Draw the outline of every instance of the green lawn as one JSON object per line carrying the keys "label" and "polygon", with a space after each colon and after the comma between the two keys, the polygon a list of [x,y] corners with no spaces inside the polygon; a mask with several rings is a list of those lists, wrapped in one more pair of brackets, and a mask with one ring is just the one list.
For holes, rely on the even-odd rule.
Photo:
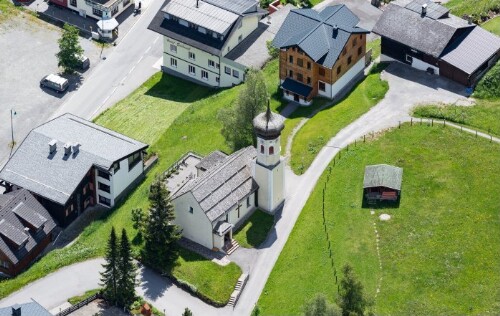
{"label": "green lawn", "polygon": [[500,0],[450,0],[449,2],[443,5],[451,10],[451,13],[460,17],[465,14],[478,16],[482,15],[486,15],[490,10],[495,9],[500,9]]}
{"label": "green lawn", "polygon": [[[181,248],[179,260],[175,263],[179,266],[175,268],[172,273],[175,278],[179,280],[184,280],[196,289],[200,294],[210,297],[210,299],[222,305],[227,304],[233,291],[237,281],[242,272],[239,266],[232,262],[226,266],[220,266],[209,261],[197,254]],[[208,261],[213,264],[207,264]]]}
{"label": "green lawn", "polygon": [[271,215],[260,210],[256,210],[249,218],[245,224],[241,227],[238,230],[232,237],[238,242],[240,246],[247,248],[255,248],[259,246],[266,238],[268,234],[274,223],[274,216]]}
{"label": "green lawn", "polygon": [[102,290],[100,289],[95,289],[87,291],[84,294],[72,297],[67,300],[70,304],[75,305],[81,302]]}
{"label": "green lawn", "polygon": [[8,0],[0,0],[0,24],[10,18],[14,16],[18,15],[23,8],[21,7],[17,8]]}
{"label": "green lawn", "polygon": [[414,115],[418,117],[423,117],[439,119],[444,119],[463,125],[467,125],[476,129],[495,135],[500,136],[500,100],[498,101],[477,100],[477,104],[473,106],[467,107],[451,105],[431,105],[419,106],[414,109]]}
{"label": "green lawn", "polygon": [[[499,145],[452,128],[403,125],[401,129],[396,129],[376,139],[343,152],[340,161],[329,165],[332,169],[326,192],[326,227],[331,244],[335,267],[338,271],[346,263],[350,263],[364,285],[367,296],[374,298],[378,279],[382,275],[381,290],[372,309],[376,315],[500,315],[500,203],[500,182],[496,178],[500,172]],[[330,301],[334,301],[337,293],[322,217],[322,191],[328,176],[327,170],[320,179],[301,214],[267,282],[258,304],[263,315],[299,315],[304,302],[323,292]],[[386,163],[404,167],[401,203],[398,208],[377,209],[375,215],[370,215],[370,210],[361,208],[363,174],[366,164]],[[374,228],[375,221],[380,237],[380,249],[383,268],[381,273],[378,264]],[[387,222],[378,221],[380,213],[389,213],[393,218]]]}
{"label": "green lawn", "polygon": [[481,26],[485,29],[490,31],[498,36],[500,36],[500,16],[498,16],[494,18],[489,20],[483,24]]}
{"label": "green lawn", "polygon": [[298,132],[293,139],[291,161],[290,161],[293,171],[298,174],[304,173],[312,162],[321,148],[337,133],[343,128],[351,123],[380,101],[384,96],[388,89],[388,84],[380,79],[380,72],[384,67],[376,67],[374,71],[370,74],[361,82],[343,99],[339,102],[320,112],[310,119]]}
{"label": "green lawn", "polygon": [[[107,239],[112,226],[119,232],[122,228],[126,228],[132,239],[137,233],[132,227],[131,210],[135,208],[147,209],[149,204],[147,199],[149,187],[156,175],[165,170],[183,155],[190,150],[205,154],[217,149],[230,153],[231,152],[220,132],[222,125],[216,117],[219,110],[233,104],[241,88],[237,86],[230,89],[209,92],[205,88],[195,87],[192,95],[186,95],[184,103],[178,91],[186,91],[184,87],[192,84],[178,78],[174,79],[167,75],[157,74],[120,103],[117,110],[113,109],[109,110],[98,118],[97,122],[111,128],[116,128],[128,136],[136,138],[153,140],[149,151],[158,153],[160,158],[158,163],[148,174],[146,178],[128,197],[125,201],[93,222],[85,228],[76,242],[69,247],[52,251],[35,263],[25,272],[15,278],[0,282],[0,299],[26,285],[62,267],[103,255]],[[274,60],[269,63],[264,70],[265,78],[269,85],[269,92],[272,97],[271,107],[275,110],[281,108],[283,104],[279,98],[277,79],[278,61]],[[184,269],[190,270],[189,265],[178,264],[171,273],[175,275],[191,275],[191,273],[184,273]],[[163,128],[149,124],[149,118],[156,117],[165,124]],[[170,120],[162,111],[171,106],[170,113],[177,118]],[[207,260],[201,260],[208,268],[217,269],[217,265]],[[236,282],[232,273],[227,273],[227,281],[230,285]],[[133,115],[128,112],[134,105],[142,110]],[[143,123],[126,125],[120,123],[132,119]],[[200,280],[183,280],[194,285]],[[207,274],[205,282],[213,282]],[[139,248],[136,244],[133,251],[138,252]],[[171,92],[162,93],[163,87]],[[207,95],[203,99],[195,100],[203,95]],[[198,290],[202,291],[205,287],[200,286]],[[202,293],[210,297],[211,293]],[[155,106],[156,102],[161,106]],[[189,101],[194,102],[186,105]]]}
{"label": "green lawn", "polygon": [[380,56],[381,52],[381,39],[379,38],[377,39],[367,43],[367,51],[370,49],[372,49],[372,60],[374,60]]}

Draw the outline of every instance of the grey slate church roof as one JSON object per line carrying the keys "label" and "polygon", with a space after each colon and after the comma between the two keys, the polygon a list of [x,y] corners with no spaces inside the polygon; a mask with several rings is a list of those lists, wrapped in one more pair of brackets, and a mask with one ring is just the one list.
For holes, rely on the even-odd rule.
{"label": "grey slate church roof", "polygon": [[385,164],[381,164],[377,165],[370,165],[365,167],[364,181],[363,188],[380,187],[385,187],[396,190],[401,190],[403,170],[402,168],[397,167]]}
{"label": "grey slate church roof", "polygon": [[359,22],[359,18],[344,5],[327,6],[320,12],[310,9],[305,9],[291,10],[273,41],[274,47],[283,48],[297,46],[316,62],[327,68],[332,68],[352,33],[368,33],[370,32],[357,26]]}
{"label": "grey slate church roof", "polygon": [[[373,32],[382,36],[403,44],[424,53],[443,60],[467,73],[471,74],[494,54],[500,50],[500,38],[484,30],[478,26],[448,13],[447,9],[428,0],[420,0],[404,1],[400,0],[389,4],[373,29]],[[428,5],[426,15],[421,14],[423,3]]]}
{"label": "grey slate church roof", "polygon": [[[32,130],[24,140],[11,158],[0,172],[0,179],[24,188],[38,195],[63,205],[67,202],[73,192],[93,165],[109,170],[113,163],[122,159],[135,152],[145,149],[148,145],[135,140],[70,114],[64,114]],[[65,156],[64,144],[80,144],[78,151]],[[55,152],[50,155],[48,143],[56,139],[57,148]]]}
{"label": "grey slate church roof", "polygon": [[[54,221],[46,209],[25,189],[21,189],[6,194],[0,195],[0,252],[4,253],[14,265],[24,258],[46,236],[51,233],[56,226]],[[36,229],[41,229],[39,232],[25,231],[26,226],[23,222],[28,223]],[[9,246],[8,242],[12,243],[20,247],[19,250]]]}
{"label": "grey slate church roof", "polygon": [[216,150],[201,160],[195,167],[204,171],[208,170],[209,169],[219,163],[223,161],[227,158],[226,154],[218,150]]}
{"label": "grey slate church roof", "polygon": [[251,146],[242,149],[236,152],[215,164],[199,177],[191,180],[182,188],[171,196],[173,200],[189,192],[191,192],[196,200],[211,222],[215,221],[228,210],[259,188],[253,177],[251,166],[255,159],[257,154],[255,148]]}

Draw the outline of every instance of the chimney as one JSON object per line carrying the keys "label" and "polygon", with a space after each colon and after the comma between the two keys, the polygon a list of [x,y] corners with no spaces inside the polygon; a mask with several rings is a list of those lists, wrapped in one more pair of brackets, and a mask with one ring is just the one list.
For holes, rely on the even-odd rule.
{"label": "chimney", "polygon": [[74,143],[72,146],[72,149],[73,153],[77,153],[79,151],[79,147],[82,145],[78,143]]}
{"label": "chimney", "polygon": [[21,306],[17,304],[13,306],[12,307],[12,316],[22,316],[21,311]]}
{"label": "chimney", "polygon": [[425,16],[427,11],[427,3],[423,4],[422,5],[422,16]]}
{"label": "chimney", "polygon": [[57,148],[57,141],[54,139],[53,139],[48,143],[49,147],[49,154],[51,154],[55,152]]}
{"label": "chimney", "polygon": [[67,143],[64,146],[64,155],[67,156],[71,154],[71,144]]}

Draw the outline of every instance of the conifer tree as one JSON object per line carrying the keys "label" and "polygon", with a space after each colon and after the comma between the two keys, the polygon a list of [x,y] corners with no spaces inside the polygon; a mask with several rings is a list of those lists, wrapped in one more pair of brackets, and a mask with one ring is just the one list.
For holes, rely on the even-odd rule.
{"label": "conifer tree", "polygon": [[123,229],[122,232],[120,244],[118,266],[119,276],[117,284],[118,304],[123,307],[128,307],[134,302],[135,296],[135,289],[136,267],[133,261],[131,246],[125,229]]}
{"label": "conifer tree", "polygon": [[353,269],[350,265],[346,264],[343,268],[343,272],[344,276],[340,284],[340,295],[338,304],[342,310],[342,316],[349,316],[353,315],[360,316],[364,315],[366,307],[370,306],[370,302],[365,298],[363,291],[363,287],[362,283],[358,280],[354,273]]}
{"label": "conifer tree", "polygon": [[144,234],[145,244],[143,251],[143,258],[148,264],[157,269],[164,271],[175,259],[177,255],[177,247],[176,242],[181,238],[181,231],[178,226],[172,224],[175,218],[174,209],[170,198],[170,194],[162,178],[158,178],[151,184],[149,196],[150,206]]}
{"label": "conifer tree", "polygon": [[186,307],[182,315],[183,316],[193,316],[193,314],[190,309]]}
{"label": "conifer tree", "polygon": [[109,302],[116,304],[117,302],[117,285],[119,277],[119,273],[117,268],[118,264],[118,257],[117,240],[115,230],[113,226],[108,240],[105,258],[106,263],[102,265],[104,271],[100,273],[101,275],[101,285],[104,289],[103,288],[104,295]]}

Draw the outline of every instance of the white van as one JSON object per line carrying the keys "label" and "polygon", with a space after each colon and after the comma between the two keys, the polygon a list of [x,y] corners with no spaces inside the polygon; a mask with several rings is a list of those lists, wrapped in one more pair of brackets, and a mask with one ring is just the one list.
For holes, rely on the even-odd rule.
{"label": "white van", "polygon": [[62,77],[55,74],[50,74],[44,77],[43,77],[41,81],[40,82],[40,87],[45,87],[50,88],[54,90],[58,93],[66,91],[68,88],[69,84],[68,80]]}

